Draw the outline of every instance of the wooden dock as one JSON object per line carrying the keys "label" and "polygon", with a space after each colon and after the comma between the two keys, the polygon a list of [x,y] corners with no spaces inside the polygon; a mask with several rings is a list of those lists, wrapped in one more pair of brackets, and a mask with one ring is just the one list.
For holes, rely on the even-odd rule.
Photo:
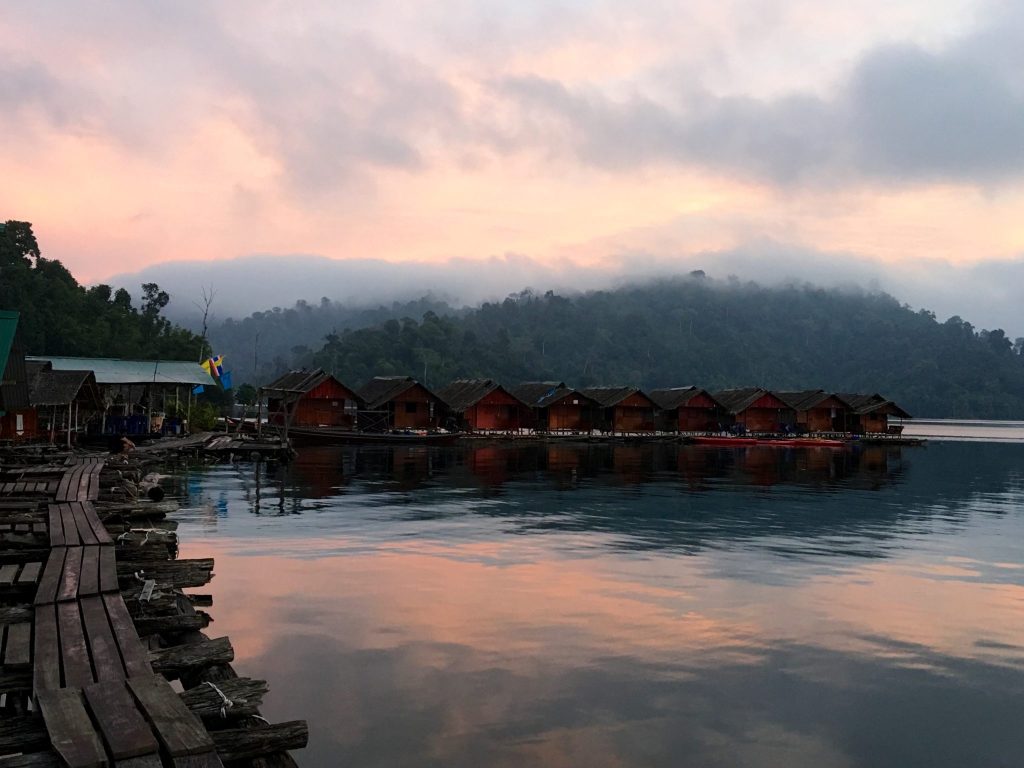
{"label": "wooden dock", "polygon": [[[126,768],[206,768],[258,758],[260,766],[294,766],[286,750],[304,747],[308,733],[304,721],[269,726],[257,710],[267,687],[264,682],[238,678],[229,665],[234,655],[227,637],[211,640],[201,633],[210,617],[194,608],[205,599],[182,594],[181,587],[205,585],[212,576],[213,560],[183,561],[171,559],[177,548],[176,534],[162,512],[148,513],[146,505],[116,504],[100,513],[103,487],[123,483],[126,467],[107,469],[105,456],[69,456],[59,465],[40,456],[39,463],[0,467],[0,628],[2,635],[0,686],[0,768],[20,766],[122,766]],[[177,693],[168,680],[179,679],[185,692]]]}

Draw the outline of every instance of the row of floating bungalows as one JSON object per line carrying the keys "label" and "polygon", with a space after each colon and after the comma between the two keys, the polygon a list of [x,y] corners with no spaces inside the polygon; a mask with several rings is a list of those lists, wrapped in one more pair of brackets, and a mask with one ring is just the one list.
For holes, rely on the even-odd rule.
{"label": "row of floating bungalows", "polygon": [[909,414],[893,402],[877,394],[828,393],[822,390],[772,391],[761,388],[731,389],[713,392],[695,386],[645,390],[634,387],[598,387],[574,389],[561,382],[531,382],[508,388],[490,379],[457,380],[436,392],[409,376],[377,377],[354,390],[323,370],[293,371],[262,388],[272,422],[307,428],[325,427],[370,432],[443,429],[470,432],[512,432],[526,429],[552,433],[588,433],[594,431],[622,433],[747,431],[753,433],[898,433]]}

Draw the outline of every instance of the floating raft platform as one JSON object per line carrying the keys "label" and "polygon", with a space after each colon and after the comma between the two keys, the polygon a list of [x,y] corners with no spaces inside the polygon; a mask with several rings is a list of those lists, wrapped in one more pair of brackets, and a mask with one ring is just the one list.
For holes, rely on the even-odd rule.
{"label": "floating raft platform", "polygon": [[[181,588],[205,585],[212,578],[213,560],[176,560],[177,540],[173,522],[165,520],[167,505],[124,502],[125,494],[141,477],[140,471],[124,463],[108,466],[106,456],[33,451],[0,467],[0,632],[3,638],[0,674],[0,768],[40,766],[154,768],[213,768],[229,764],[287,767],[296,765],[287,751],[305,746],[309,731],[304,720],[271,725],[258,716],[266,682],[238,677],[230,666],[234,654],[228,638],[209,639],[203,633],[211,618],[195,606],[211,604],[209,598],[182,593]],[[180,681],[183,693],[170,686],[171,679]]]}

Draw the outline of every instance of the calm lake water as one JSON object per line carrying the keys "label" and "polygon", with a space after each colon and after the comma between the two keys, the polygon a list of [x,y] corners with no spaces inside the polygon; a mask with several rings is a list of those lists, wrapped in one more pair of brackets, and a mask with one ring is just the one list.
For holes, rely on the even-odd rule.
{"label": "calm lake water", "polygon": [[230,635],[240,673],[271,681],[265,712],[271,721],[307,718],[311,745],[295,755],[303,766],[783,766],[790,768],[1020,766],[1024,745],[1024,443],[939,441],[917,448],[711,450],[668,446],[555,446],[462,448],[346,448],[305,450],[290,467],[238,465],[191,471],[180,480],[182,557],[215,556],[214,598],[212,636]]}

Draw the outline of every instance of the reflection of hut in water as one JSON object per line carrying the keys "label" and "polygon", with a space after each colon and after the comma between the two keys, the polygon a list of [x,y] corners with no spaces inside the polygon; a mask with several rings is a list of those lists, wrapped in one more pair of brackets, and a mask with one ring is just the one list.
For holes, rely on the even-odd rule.
{"label": "reflection of hut in water", "polygon": [[345,429],[355,429],[357,421],[357,414],[361,401],[354,391],[322,369],[310,370],[296,370],[285,374],[270,384],[262,388],[268,397],[268,407],[270,422],[283,425],[290,415],[290,426],[301,427],[333,427]]}
{"label": "reflection of hut in water", "polygon": [[792,409],[796,418],[792,424],[798,432],[805,433],[828,432],[846,432],[850,410],[849,406],[837,396],[819,389],[802,391],[774,391],[775,395]]}
{"label": "reflection of hut in water", "polygon": [[718,428],[721,407],[706,390],[693,386],[651,390],[647,393],[659,409],[658,420],[658,428],[664,431],[695,432],[705,432],[714,431]]}
{"label": "reflection of hut in water", "polygon": [[725,414],[725,421],[727,426],[735,425],[744,427],[748,432],[763,433],[776,433],[783,430],[784,425],[795,423],[795,413],[791,407],[770,391],[760,388],[739,388],[719,391],[712,393],[715,400],[720,403]]}
{"label": "reflection of hut in water", "polygon": [[626,433],[651,432],[655,430],[655,414],[656,406],[652,399],[636,387],[594,387],[581,390],[581,394],[597,403],[600,409],[596,427],[604,431]]}
{"label": "reflection of hut in water", "polygon": [[620,480],[628,484],[640,484],[649,480],[654,473],[654,453],[653,446],[649,444],[617,444],[612,447],[612,464],[615,475]]}
{"label": "reflection of hut in water", "polygon": [[527,382],[511,389],[510,393],[531,409],[535,428],[541,431],[589,432],[593,427],[594,412],[597,407],[596,403],[576,390],[568,387],[562,382]]}
{"label": "reflection of hut in water", "polygon": [[445,423],[447,416],[447,406],[440,398],[413,378],[406,376],[389,376],[373,378],[356,392],[364,402],[366,411],[360,413],[360,426],[366,431],[386,431],[390,429],[412,429],[423,430],[436,429]]}
{"label": "reflection of hut in water", "polygon": [[530,425],[532,419],[528,406],[492,379],[478,379],[476,380],[456,380],[437,392],[437,396],[446,403],[452,416],[456,419],[458,428],[467,431],[512,431]]}
{"label": "reflection of hut in water", "polygon": [[850,411],[847,431],[857,434],[901,434],[903,427],[902,421],[913,417],[895,403],[879,394],[852,394],[840,393],[835,396],[848,405]]}

